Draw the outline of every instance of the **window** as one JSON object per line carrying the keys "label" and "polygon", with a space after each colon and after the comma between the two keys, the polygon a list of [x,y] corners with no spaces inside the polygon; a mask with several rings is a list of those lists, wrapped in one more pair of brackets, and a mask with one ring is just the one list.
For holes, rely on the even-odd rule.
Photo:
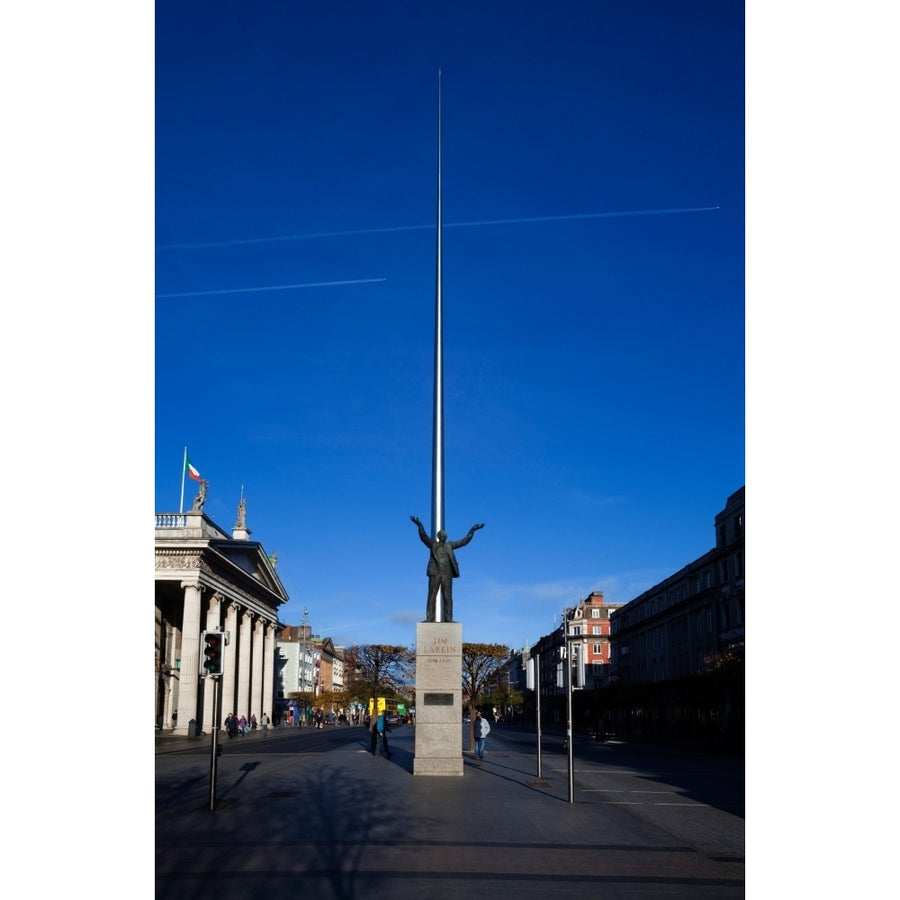
{"label": "window", "polygon": [[598,643],[593,643],[593,654],[596,656],[602,656],[602,644]]}
{"label": "window", "polygon": [[594,618],[600,618],[601,610],[599,609],[592,609],[591,612],[591,617]]}
{"label": "window", "polygon": [[602,626],[592,626],[592,634],[597,635],[602,634],[601,627]]}

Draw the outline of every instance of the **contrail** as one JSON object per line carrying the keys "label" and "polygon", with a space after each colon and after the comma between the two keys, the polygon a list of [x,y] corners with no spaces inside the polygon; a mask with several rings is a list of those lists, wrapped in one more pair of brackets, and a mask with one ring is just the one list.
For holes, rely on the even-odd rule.
{"label": "contrail", "polygon": [[[215,242],[174,244],[157,246],[156,250],[195,249],[215,248],[230,246],[307,240],[323,238],[434,229],[437,225],[412,225],[299,234],[256,238],[237,239]],[[524,217],[494,220],[487,220],[451,223],[444,223],[443,228],[467,227],[560,221],[588,219],[692,213],[719,210],[719,206],[712,207],[676,208],[587,213],[537,217]]]}
{"label": "contrail", "polygon": [[156,294],[156,299],[169,298],[174,298],[258,292],[321,287],[362,284],[384,282],[387,278],[371,278],[352,280],[319,282],[255,287],[235,289],[226,289],[160,294]]}
{"label": "contrail", "polygon": [[237,239],[215,242],[163,245],[155,249],[159,250],[216,248],[230,246],[293,241],[332,237],[397,232],[411,230],[419,230],[436,227],[433,225],[414,225],[410,226],[400,226],[328,232],[324,232],[290,235],[255,238]]}
{"label": "contrail", "polygon": [[443,227],[464,227],[541,222],[633,216],[674,214],[718,210],[719,206],[714,207],[684,208],[645,210],[599,213],[570,214],[554,216],[519,218],[496,220],[477,221],[447,224]]}

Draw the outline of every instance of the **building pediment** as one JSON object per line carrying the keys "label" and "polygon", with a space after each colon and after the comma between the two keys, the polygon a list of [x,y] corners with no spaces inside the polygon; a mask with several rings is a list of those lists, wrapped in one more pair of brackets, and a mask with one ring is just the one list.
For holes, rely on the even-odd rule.
{"label": "building pediment", "polygon": [[176,582],[198,578],[202,584],[254,605],[254,601],[271,610],[287,602],[289,598],[276,572],[273,559],[268,556],[259,542],[230,537],[204,514],[195,512],[188,514],[156,514],[156,582],[165,581]]}
{"label": "building pediment", "polygon": [[279,597],[279,603],[285,602],[289,599],[276,573],[271,561],[257,542],[224,540],[226,541],[211,541],[208,548],[224,559],[231,566],[237,568],[274,594]]}

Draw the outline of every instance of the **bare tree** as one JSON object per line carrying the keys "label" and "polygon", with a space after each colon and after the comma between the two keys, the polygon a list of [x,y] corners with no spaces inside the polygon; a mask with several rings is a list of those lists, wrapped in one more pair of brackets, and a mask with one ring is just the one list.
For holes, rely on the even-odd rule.
{"label": "bare tree", "polygon": [[365,703],[380,696],[400,694],[405,686],[411,681],[414,659],[414,655],[410,648],[402,646],[372,644],[374,645],[356,645],[348,649],[345,654],[345,667],[349,666],[353,672],[352,685],[348,691],[354,699]]}
{"label": "bare tree", "polygon": [[474,713],[476,704],[487,694],[493,677],[509,657],[511,653],[506,646],[497,644],[463,643],[462,654],[462,663],[463,691],[470,718],[469,731],[469,750],[474,748]]}

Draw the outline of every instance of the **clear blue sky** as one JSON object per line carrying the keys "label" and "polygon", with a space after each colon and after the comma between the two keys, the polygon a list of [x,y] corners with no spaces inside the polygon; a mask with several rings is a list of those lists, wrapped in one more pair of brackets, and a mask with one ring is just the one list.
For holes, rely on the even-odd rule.
{"label": "clear blue sky", "polygon": [[[155,511],[179,510],[183,449],[210,485],[205,510],[221,527],[232,528],[243,488],[251,537],[278,554],[278,572],[292,601],[281,609],[281,621],[297,625],[308,607],[312,629],[337,641],[412,644],[425,607],[427,552],[408,516],[430,523],[434,307],[437,72],[443,73],[446,529],[455,540],[477,521],[487,525],[459,555],[454,611],[467,639],[524,647],[556,627],[561,609],[600,589],[611,604],[627,602],[714,546],[713,517],[744,480],[744,10],[739,2],[582,2],[249,4],[160,1],[156,21],[156,104]],[[184,505],[189,508],[197,484],[186,482]]]}

